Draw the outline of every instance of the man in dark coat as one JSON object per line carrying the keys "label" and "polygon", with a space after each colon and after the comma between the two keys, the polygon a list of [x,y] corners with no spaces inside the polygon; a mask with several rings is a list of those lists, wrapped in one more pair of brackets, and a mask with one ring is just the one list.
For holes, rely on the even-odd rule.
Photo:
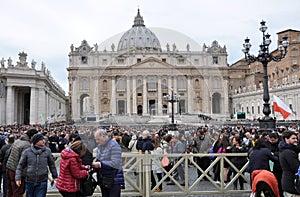
{"label": "man in dark coat", "polygon": [[286,131],[282,134],[283,140],[279,145],[279,151],[280,149],[279,158],[280,164],[282,168],[283,172],[281,181],[283,192],[284,190],[284,196],[287,196],[300,195],[300,193],[298,193],[294,187],[294,178],[296,173],[297,173],[300,163],[298,159],[298,156],[299,150],[297,147],[297,143],[298,141],[296,133],[295,133],[291,131]]}

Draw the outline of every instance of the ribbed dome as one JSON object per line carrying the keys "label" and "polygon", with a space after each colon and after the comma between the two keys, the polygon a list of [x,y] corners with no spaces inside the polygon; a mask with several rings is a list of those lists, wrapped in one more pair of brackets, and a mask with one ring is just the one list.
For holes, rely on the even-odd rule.
{"label": "ribbed dome", "polygon": [[152,31],[145,27],[144,23],[143,18],[140,14],[140,12],[138,8],[138,13],[136,17],[135,16],[134,24],[131,29],[124,33],[120,40],[118,44],[118,51],[124,50],[135,49],[139,50],[144,49],[145,49],[161,50],[160,42],[156,36]]}

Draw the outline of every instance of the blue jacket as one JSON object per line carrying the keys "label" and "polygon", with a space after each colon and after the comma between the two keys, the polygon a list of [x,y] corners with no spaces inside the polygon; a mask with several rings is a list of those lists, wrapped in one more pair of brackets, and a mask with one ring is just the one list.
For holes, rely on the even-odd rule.
{"label": "blue jacket", "polygon": [[96,160],[97,162],[101,162],[101,169],[97,172],[102,174],[100,175],[103,176],[110,176],[114,174],[116,175],[114,181],[115,184],[119,184],[121,180],[118,180],[118,173],[122,168],[122,154],[120,145],[114,140],[112,138],[108,138],[107,142],[102,146],[98,144]]}
{"label": "blue jacket", "polygon": [[249,158],[249,163],[247,171],[250,173],[251,173],[255,170],[266,170],[270,171],[269,162],[269,160],[274,161],[272,162],[278,161],[278,157],[273,154],[268,148],[262,148],[258,149],[250,149],[249,154],[248,152]]}

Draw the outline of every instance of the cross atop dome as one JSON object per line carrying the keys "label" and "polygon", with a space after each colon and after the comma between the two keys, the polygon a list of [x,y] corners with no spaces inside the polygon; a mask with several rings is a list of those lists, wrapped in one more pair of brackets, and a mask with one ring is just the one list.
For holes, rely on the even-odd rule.
{"label": "cross atop dome", "polygon": [[134,25],[131,27],[141,26],[145,26],[144,23],[143,17],[140,15],[140,9],[138,9],[138,11],[137,15],[134,20]]}

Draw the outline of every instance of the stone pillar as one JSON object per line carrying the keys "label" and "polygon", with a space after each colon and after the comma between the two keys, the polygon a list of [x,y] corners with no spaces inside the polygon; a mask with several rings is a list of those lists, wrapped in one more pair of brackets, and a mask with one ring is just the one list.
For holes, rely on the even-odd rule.
{"label": "stone pillar", "polygon": [[99,100],[99,78],[100,77],[97,76],[93,77],[94,81],[93,79],[94,83],[94,89],[93,102],[94,112],[92,113],[96,114],[96,118],[99,118],[99,106],[100,108],[99,103],[100,103]]}
{"label": "stone pillar", "polygon": [[14,118],[13,120],[14,112],[14,93],[12,87],[13,86],[7,86],[6,104],[6,122],[7,126],[9,124],[14,124]]}
{"label": "stone pillar", "polygon": [[[78,78],[76,77],[72,77],[72,119],[78,121],[80,118],[80,101],[78,97],[79,96],[78,91],[78,85],[79,87]],[[48,111],[49,117],[52,114],[50,102],[50,98],[51,96],[49,92],[48,93]]]}
{"label": "stone pillar", "polygon": [[158,107],[157,111],[158,109],[157,115],[161,116],[162,114],[162,80],[160,75],[158,78],[158,84],[157,82],[158,86],[158,99],[157,97],[158,101]]}
{"label": "stone pillar", "polygon": [[209,80],[209,77],[208,76],[204,76],[204,80],[202,84],[203,84],[203,104],[202,102],[203,107],[202,110],[203,108],[203,113],[210,113],[209,109],[209,105],[211,105],[210,102],[209,91],[208,91],[209,89],[208,84],[210,84],[208,80]]}
{"label": "stone pillar", "polygon": [[46,97],[45,90],[43,88],[39,88],[38,95],[38,123],[41,124],[45,123],[46,119],[47,121],[46,106]]}
{"label": "stone pillar", "polygon": [[37,102],[36,102],[37,100],[36,89],[35,87],[31,87],[30,102],[30,121],[29,119],[30,124],[36,124],[37,122]]}
{"label": "stone pillar", "polygon": [[111,95],[111,114],[114,115],[116,114],[116,81],[115,77],[112,77],[112,87],[111,92],[112,90]]}
{"label": "stone pillar", "polygon": [[[225,98],[223,99],[223,103],[221,103],[221,114],[224,114],[229,116],[229,107],[228,92],[228,78],[224,79],[226,78],[223,78],[223,88],[224,92],[223,90],[224,95],[221,97]],[[222,107],[223,105],[223,109]]]}
{"label": "stone pillar", "polygon": [[[171,92],[173,87],[172,84],[172,78],[170,75],[168,78],[168,95],[170,95],[171,97],[172,93],[173,92]],[[172,105],[169,101],[168,103],[168,114],[171,114],[172,112]]]}
{"label": "stone pillar", "polygon": [[126,90],[127,98],[127,114],[130,115],[131,113],[131,99],[130,94],[131,96],[130,92],[131,94],[130,85],[130,77],[127,77],[127,86]]}
{"label": "stone pillar", "polygon": [[194,89],[192,84],[191,82],[191,78],[192,77],[188,76],[187,85],[187,91],[188,97],[187,108],[188,106],[187,110],[189,110],[186,112],[191,114],[194,113],[194,107],[193,98],[193,94],[192,94]]}
{"label": "stone pillar", "polygon": [[147,81],[146,76],[143,76],[143,115],[147,115],[148,113],[148,111],[147,108],[148,110],[147,99],[148,101],[147,96]]}
{"label": "stone pillar", "polygon": [[137,98],[136,87],[137,89],[136,84],[136,76],[133,76],[132,79],[132,100],[133,98],[132,107],[132,111],[135,116],[137,113]]}

